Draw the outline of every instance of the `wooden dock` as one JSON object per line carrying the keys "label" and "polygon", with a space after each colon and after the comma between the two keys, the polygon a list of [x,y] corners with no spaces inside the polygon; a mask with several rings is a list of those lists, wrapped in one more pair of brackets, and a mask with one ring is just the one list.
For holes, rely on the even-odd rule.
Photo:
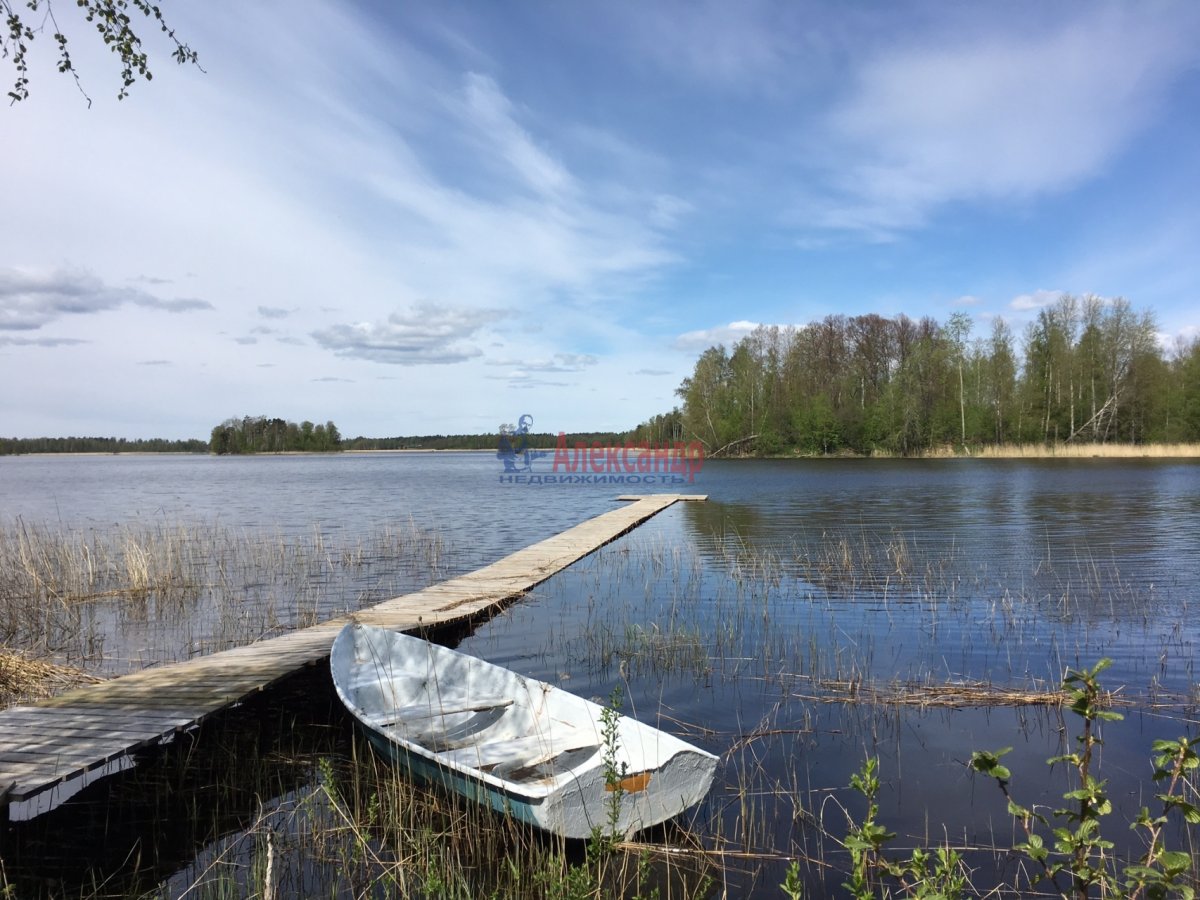
{"label": "wooden dock", "polygon": [[[239,648],[145,670],[97,684],[77,688],[43,702],[0,711],[0,811],[10,802],[26,800],[75,777],[115,761],[137,749],[157,743],[293,673],[328,657],[334,637],[351,617],[343,617]],[[494,610],[680,500],[704,500],[702,495],[659,494],[618,499],[635,501],[605,513],[475,571],[354,613],[352,618],[403,632],[461,622]]]}

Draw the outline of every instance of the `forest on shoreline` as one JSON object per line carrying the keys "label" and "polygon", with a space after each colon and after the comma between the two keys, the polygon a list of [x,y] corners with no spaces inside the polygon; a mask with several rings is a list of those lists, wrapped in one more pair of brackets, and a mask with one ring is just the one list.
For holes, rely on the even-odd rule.
{"label": "forest on shoreline", "polygon": [[1005,320],[994,319],[987,337],[973,337],[971,315],[957,311],[943,324],[931,318],[831,315],[800,328],[758,327],[728,349],[721,344],[705,350],[676,392],[683,404],[638,426],[636,439],[702,442],[709,456],[933,455],[968,454],[987,448],[1032,446],[1193,444],[1200,441],[1200,338],[1162,348],[1152,312],[1135,310],[1127,301],[1065,295],[1040,311],[1018,340]]}
{"label": "forest on shoreline", "polygon": [[[441,434],[376,438],[366,437],[342,438],[334,423],[295,423],[262,417],[248,417],[242,420],[228,420],[214,429],[210,440],[129,439],[112,437],[0,438],[0,455],[59,454],[180,453],[226,455],[288,453],[448,450],[497,451],[499,442],[498,433],[445,435]],[[577,443],[620,444],[630,435],[626,432],[567,433],[572,448]],[[551,433],[531,433],[528,437],[530,447],[554,450],[559,435]]]}
{"label": "forest on shoreline", "polygon": [[172,440],[159,438],[143,439],[131,439],[112,437],[86,436],[9,438],[0,437],[0,456],[34,454],[109,454],[132,453],[181,453],[202,454],[209,452],[209,442],[198,439]]}

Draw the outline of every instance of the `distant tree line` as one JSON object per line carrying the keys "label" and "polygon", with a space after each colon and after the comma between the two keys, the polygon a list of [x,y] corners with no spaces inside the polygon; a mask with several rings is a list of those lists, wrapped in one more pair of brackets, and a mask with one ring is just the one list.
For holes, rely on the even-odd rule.
{"label": "distant tree line", "polygon": [[701,440],[710,455],[803,453],[808,454],[867,453],[878,449],[906,455],[932,449],[1011,443],[1088,441],[1138,443],[1200,441],[1200,338],[1165,349],[1158,344],[1154,315],[1134,310],[1126,300],[1065,296],[1039,311],[1018,342],[1006,321],[994,319],[987,337],[973,337],[971,316],[958,311],[942,324],[931,318],[832,315],[800,328],[759,327],[727,350],[723,345],[706,349],[677,391],[683,405],[642,424],[634,433],[638,439]]}
{"label": "distant tree line", "polygon": [[154,439],[130,439],[111,437],[70,437],[58,438],[45,437],[31,438],[0,438],[0,456],[7,455],[49,453],[110,453],[137,452],[204,453],[209,449],[205,441],[197,439],[178,440]]}
{"label": "distant tree line", "polygon": [[230,418],[213,428],[208,448],[211,453],[218,455],[289,452],[331,452],[343,450],[343,445],[339,431],[331,420],[319,425],[306,420],[298,424],[278,418],[254,417],[248,416],[240,419]]}
{"label": "distant tree line", "polygon": [[[377,438],[359,437],[343,440],[341,449],[350,450],[498,450],[499,432],[481,434],[431,435]],[[596,432],[592,433],[568,433],[566,437],[573,447],[576,442],[585,442],[590,446],[592,442],[611,443],[623,441],[628,432]],[[557,433],[529,433],[529,446],[542,449],[553,449],[558,439]]]}
{"label": "distant tree line", "polygon": [[[195,439],[172,441],[162,439],[134,440],[92,437],[44,438],[0,438],[0,455],[37,453],[110,452],[178,452],[226,454],[267,453],[290,451],[324,452],[346,450],[498,450],[498,433],[404,436],[379,438],[357,437],[343,440],[335,423],[290,422],[277,418],[259,417],[230,418],[212,429],[210,441]],[[573,432],[565,436],[572,447],[578,442],[607,444],[622,443],[630,432]],[[553,450],[559,437],[556,433],[530,434],[530,446]]]}

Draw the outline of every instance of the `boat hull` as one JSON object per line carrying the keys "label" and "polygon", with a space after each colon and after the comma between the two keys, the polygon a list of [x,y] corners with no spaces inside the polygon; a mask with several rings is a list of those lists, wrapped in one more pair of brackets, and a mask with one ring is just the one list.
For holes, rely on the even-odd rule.
{"label": "boat hull", "polygon": [[419,783],[438,787],[490,808],[495,811],[529,825],[541,828],[546,828],[538,814],[539,809],[526,798],[514,797],[495,787],[456,771],[430,761],[368,727],[364,727],[364,731],[373,749],[383,758],[405,772],[407,776]]}
{"label": "boat hull", "polygon": [[335,640],[331,663],[338,695],[365,730],[374,749],[418,780],[437,785],[518,820],[564,837],[586,839],[596,831],[625,836],[674,817],[699,803],[709,791],[718,758],[665,732],[624,716],[615,717],[598,705],[541,682],[417,638],[352,623]]}

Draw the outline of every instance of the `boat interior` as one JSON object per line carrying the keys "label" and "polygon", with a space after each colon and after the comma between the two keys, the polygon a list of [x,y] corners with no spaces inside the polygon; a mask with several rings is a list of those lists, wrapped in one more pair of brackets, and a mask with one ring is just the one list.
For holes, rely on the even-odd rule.
{"label": "boat interior", "polygon": [[401,708],[378,725],[381,731],[419,745],[434,755],[438,761],[460,768],[472,768],[513,782],[535,782],[565,773],[585,763],[600,751],[593,729],[581,730],[567,722],[555,721],[550,729],[544,719],[519,714],[529,711],[509,698],[473,698],[469,700],[443,697],[437,707],[421,704]]}

